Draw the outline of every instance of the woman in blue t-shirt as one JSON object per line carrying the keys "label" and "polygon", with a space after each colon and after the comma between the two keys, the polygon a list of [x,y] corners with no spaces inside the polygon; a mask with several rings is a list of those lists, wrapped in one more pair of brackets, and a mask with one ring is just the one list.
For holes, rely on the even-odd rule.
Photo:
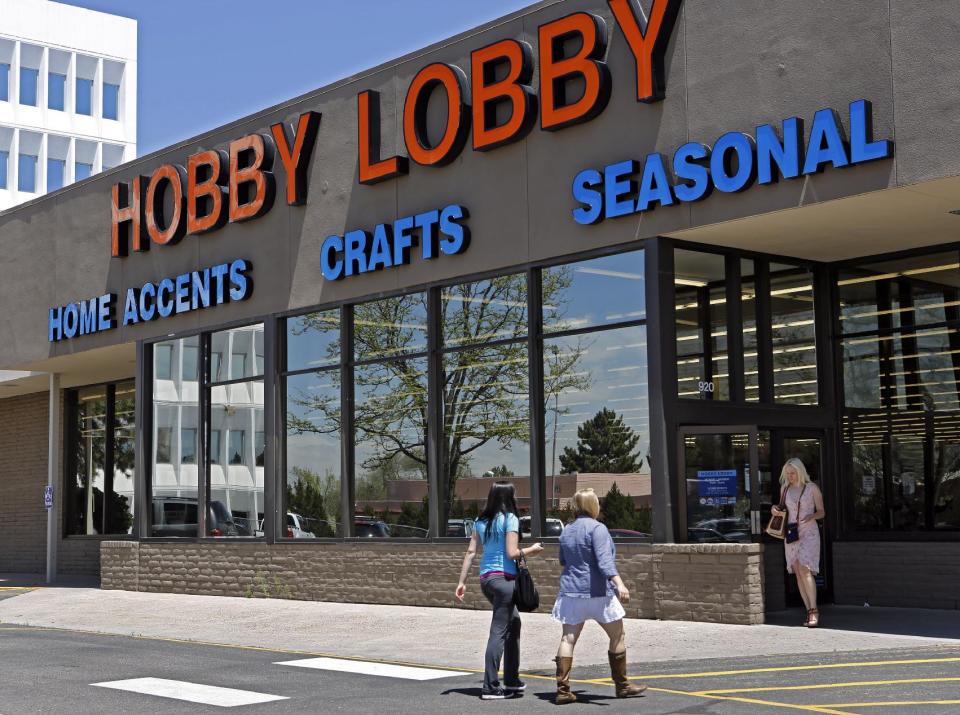
{"label": "woman in blue t-shirt", "polygon": [[[544,549],[539,543],[519,549],[519,524],[513,483],[496,481],[491,487],[485,509],[476,520],[474,532],[464,558],[459,581],[455,594],[458,601],[462,602],[466,592],[465,582],[476,554],[478,545],[482,544],[480,571],[481,590],[493,607],[493,613],[485,656],[485,675],[481,698],[485,700],[503,699],[507,695],[524,691],[526,686],[519,679],[519,642],[521,626],[519,612],[514,604],[514,590],[517,573],[516,560],[538,554]],[[502,658],[504,667],[504,681],[501,686],[498,674]]]}

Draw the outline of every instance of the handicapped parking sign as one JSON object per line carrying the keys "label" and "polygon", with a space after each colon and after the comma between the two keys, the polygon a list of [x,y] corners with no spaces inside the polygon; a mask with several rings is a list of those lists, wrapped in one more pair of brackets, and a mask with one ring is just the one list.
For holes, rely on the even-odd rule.
{"label": "handicapped parking sign", "polygon": [[44,489],[44,504],[47,510],[52,509],[54,502],[54,487],[50,485],[46,485]]}

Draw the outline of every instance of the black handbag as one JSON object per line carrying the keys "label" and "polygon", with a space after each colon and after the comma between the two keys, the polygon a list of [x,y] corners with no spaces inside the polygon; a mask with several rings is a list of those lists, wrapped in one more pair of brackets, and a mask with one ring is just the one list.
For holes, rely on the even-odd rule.
{"label": "black handbag", "polygon": [[540,599],[538,591],[531,575],[526,566],[525,558],[521,553],[521,558],[516,561],[517,569],[517,574],[514,592],[514,602],[518,610],[522,612],[532,612],[538,610],[540,603]]}

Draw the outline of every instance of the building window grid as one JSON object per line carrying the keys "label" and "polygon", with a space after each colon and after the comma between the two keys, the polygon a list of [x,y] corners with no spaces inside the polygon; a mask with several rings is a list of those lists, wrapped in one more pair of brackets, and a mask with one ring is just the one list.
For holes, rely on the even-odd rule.
{"label": "building window grid", "polygon": [[[566,261],[527,270],[526,281],[528,328],[524,334],[473,344],[445,347],[442,340],[428,337],[426,350],[383,357],[356,359],[351,345],[340,344],[340,363],[319,368],[282,369],[281,374],[282,414],[286,414],[287,379],[298,375],[340,372],[343,380],[353,385],[355,370],[366,366],[415,360],[425,360],[429,371],[442,371],[442,359],[444,355],[507,346],[525,342],[536,347],[527,351],[527,375],[542,374],[542,367],[534,363],[542,360],[543,341],[646,326],[646,317],[630,318],[595,326],[543,331],[540,317],[543,309],[539,290],[530,290],[530,280],[541,281],[541,270],[556,266],[575,265],[581,261]],[[535,456],[535,448],[541,436],[543,419],[539,419],[540,429],[535,428],[538,423],[530,413],[529,444],[531,448],[531,475],[538,481],[539,494],[544,495],[546,478],[543,472],[543,461]],[[439,303],[427,299],[427,331],[435,332],[440,329]],[[355,430],[350,430],[354,437],[344,438],[341,449],[348,455],[346,461],[352,464],[355,451]],[[531,514],[540,521],[536,531],[542,531],[546,516],[542,505],[531,499]],[[279,480],[286,480],[286,444],[281,442],[278,475]],[[353,334],[353,306],[349,305],[344,312],[348,315],[349,328],[341,322],[342,334]],[[350,486],[346,482],[355,482],[355,475],[344,474],[341,479],[341,490]],[[440,394],[427,396],[429,409],[435,411]],[[285,340],[280,349],[281,364],[286,366],[287,353]],[[435,287],[429,290],[443,291],[463,282],[459,281]],[[543,386],[530,383],[530,394],[542,393]],[[437,501],[435,492],[440,488],[430,485],[430,501]],[[306,314],[299,314],[282,319],[282,324]],[[444,537],[433,529],[428,536],[432,538]],[[439,465],[428,465],[428,470],[439,472]],[[439,512],[441,520],[436,527],[445,529],[442,519],[444,514]],[[537,492],[535,485],[531,484],[532,495]],[[286,330],[280,330],[281,335],[286,335]],[[642,294],[644,289],[642,285],[638,287]],[[423,539],[411,539],[421,543]],[[352,524],[349,535],[353,535]]]}
{"label": "building window grid", "polygon": [[[804,367],[813,372],[813,379],[803,379],[803,386],[776,382],[777,373],[795,371],[805,366],[779,365],[777,356],[799,350],[796,346],[776,347],[775,342],[785,326],[794,327],[790,321],[778,323],[771,313],[771,286],[773,281],[807,273],[811,282],[809,302],[811,306],[824,297],[816,295],[815,266],[799,260],[785,265],[786,259],[747,252],[718,250],[691,244],[677,244],[675,249],[683,252],[725,257],[728,274],[723,282],[703,287],[708,298],[697,297],[701,308],[697,316],[700,352],[678,354],[678,359],[708,360],[703,383],[712,383],[717,359],[712,348],[717,346],[715,326],[711,324],[707,304],[736,299],[740,304],[729,310],[726,324],[720,332],[720,338],[736,333],[739,337],[728,345],[721,343],[723,360],[733,362],[729,348],[739,347],[736,363],[745,362],[749,375],[740,370],[728,370],[720,375],[727,383],[720,392],[707,390],[680,394],[677,399],[684,401],[714,400],[738,404],[766,404],[806,406],[816,406],[822,401],[818,343],[824,336],[823,326],[819,326],[806,349],[814,354],[814,364]],[[743,332],[748,318],[742,309],[749,301],[754,309],[753,324],[748,335]],[[798,292],[797,286],[775,289],[785,294]],[[814,317],[800,322],[806,326],[815,320],[816,307],[811,307]],[[731,257],[741,261],[740,271],[732,266]],[[756,265],[751,276],[746,270],[749,263]],[[787,389],[803,390],[802,394],[781,391]],[[739,278],[739,290],[729,282]],[[703,334],[709,334],[713,339],[704,343]],[[676,322],[675,308],[671,312],[671,318]]]}
{"label": "building window grid", "polygon": [[[194,453],[180,463],[201,465],[201,478],[197,486],[197,504],[207,504],[207,510],[197,509],[197,535],[201,528],[211,529],[206,523],[211,515],[217,519],[223,510],[211,508],[211,469],[213,465],[223,466],[220,451],[224,445],[228,448],[225,466],[251,465],[258,461],[256,454],[251,462],[243,452],[249,444],[244,430],[226,430],[226,438],[220,429],[212,430],[212,389],[227,388],[249,384],[252,389],[258,382],[262,387],[265,383],[263,374],[246,376],[235,379],[218,380],[211,372],[211,336],[215,333],[226,333],[228,342],[226,353],[230,355],[231,332],[257,328],[257,323],[230,329],[224,329],[201,333],[196,344],[184,345],[185,336],[170,338],[150,344],[147,354],[152,364],[158,364],[163,368],[158,375],[155,366],[151,371],[155,389],[155,380],[173,379],[172,361],[175,354],[197,349],[197,357],[182,355],[181,361],[192,369],[193,360],[199,359],[198,401],[196,405],[199,428],[182,428],[180,436],[182,441],[184,432],[194,433],[199,437]],[[249,512],[235,510],[234,521],[239,533],[226,533],[222,530],[207,535],[218,538],[222,535],[245,537],[259,535],[260,514],[263,508],[262,499],[257,506],[258,514],[250,516]],[[170,444],[173,438],[173,428],[158,426],[155,422],[150,425],[153,441],[157,442],[155,463],[173,463]],[[230,449],[241,444],[241,456],[238,462]],[[147,493],[152,495],[154,487],[152,475],[148,474]],[[155,399],[151,398],[150,418],[156,420]],[[178,373],[183,381],[195,381],[195,376]],[[151,528],[158,525],[148,525],[145,533],[152,534]],[[179,351],[174,349],[171,341],[180,344]],[[156,504],[151,512],[156,516]],[[211,455],[211,448],[217,451]]]}
{"label": "building window grid", "polygon": [[39,90],[39,70],[31,67],[21,66],[19,76],[20,81],[19,90],[19,103],[26,106],[38,106]]}
{"label": "building window grid", "polygon": [[[132,447],[134,429],[133,380],[74,388],[65,391],[66,419],[67,431],[64,437],[65,460],[65,505],[62,516],[64,525],[63,532],[66,537],[90,535],[115,537],[134,533],[134,496],[115,492],[115,477],[118,470],[127,475],[133,475],[135,453]],[[94,422],[100,426],[103,437],[101,460],[103,473],[101,495],[94,499],[87,498],[79,505],[74,498],[77,485],[72,483],[78,467],[77,450],[79,443],[94,426]],[[100,388],[105,409],[101,415],[82,415],[83,426],[76,430],[81,415],[79,403],[81,394]],[[130,486],[136,490],[135,483],[131,477]]]}
{"label": "building window grid", "polygon": [[53,72],[48,72],[47,95],[47,105],[49,109],[60,111],[65,111],[66,91],[66,75],[61,73]]}
{"label": "building window grid", "polygon": [[[921,312],[913,301],[911,276],[891,276],[873,281],[872,298],[877,320],[876,327],[844,332],[845,322],[852,319],[842,317],[840,287],[861,281],[855,274],[871,262],[862,260],[848,267],[844,265],[831,270],[831,283],[835,288],[834,340],[836,364],[845,367],[847,363],[846,346],[871,343],[877,347],[879,403],[872,406],[847,406],[852,379],[843,368],[837,371],[842,398],[841,437],[843,444],[842,473],[849,467],[850,477],[843,486],[845,532],[853,534],[888,534],[903,538],[920,533],[935,534],[941,538],[960,531],[960,524],[936,525],[935,520],[937,494],[935,468],[938,435],[960,443],[960,411],[938,410],[922,395],[920,382],[908,383],[909,375],[920,376],[918,337],[940,333],[948,335],[952,366],[947,375],[955,375],[955,402],[960,392],[960,292],[942,286],[944,319],[916,321]],[[894,474],[894,462],[909,463],[910,456],[895,455],[911,443],[923,451],[915,459],[918,473],[907,486],[902,473]],[[905,497],[914,494],[922,488],[922,503],[918,504],[913,527],[903,519]],[[960,268],[960,249],[952,249],[953,260],[948,267]],[[924,270],[914,270],[922,282]],[[866,474],[872,457],[875,466]],[[942,252],[928,250],[916,255]]]}
{"label": "building window grid", "polygon": [[[276,477],[286,492],[288,485],[287,435],[286,416],[288,412],[288,391],[291,378],[311,375],[330,379],[333,385],[337,385],[337,375],[342,381],[347,373],[352,384],[354,364],[349,358],[353,351],[352,341],[348,346],[343,339],[344,335],[343,324],[345,320],[352,324],[352,314],[344,319],[343,312],[335,309],[339,313],[337,325],[340,336],[337,340],[339,358],[335,363],[312,367],[288,369],[287,329],[278,331],[281,344],[278,352],[280,368],[281,421],[282,425],[278,428],[282,437],[277,463]],[[339,522],[335,519],[330,523],[321,525],[330,529],[313,529],[312,533],[322,538],[335,535],[342,537],[353,533],[353,527],[341,515]],[[280,538],[294,538],[294,532],[288,529],[286,516],[275,525]],[[338,461],[343,462],[343,451],[347,445],[342,436],[347,431],[342,427],[337,438],[340,446]],[[288,326],[290,321],[315,313],[329,312],[324,310],[317,310],[296,316],[291,316],[280,321],[284,327]],[[324,504],[328,514],[336,514],[342,511],[343,498],[340,504]],[[289,509],[286,494],[280,512],[285,515]],[[345,487],[350,487],[345,482],[350,480],[341,477],[340,481],[341,495]],[[352,453],[352,439],[349,442]]]}
{"label": "building window grid", "polygon": [[[383,360],[375,358],[363,360],[358,360],[352,359],[352,354],[345,345],[341,352],[341,358],[338,364],[322,368],[321,370],[328,371],[344,370],[346,368],[351,371],[354,367],[382,362],[385,360],[402,360],[414,357],[421,358],[429,358],[431,351],[420,351],[411,355],[397,356],[383,359]],[[560,337],[592,332],[590,328],[574,329],[553,333],[541,330],[538,334],[536,341],[539,347],[538,352],[542,351],[542,342],[544,338]],[[279,370],[278,372],[281,378],[281,385],[283,385],[282,380],[290,376],[307,373],[318,372],[319,370],[308,368],[296,370]],[[604,326],[596,329],[600,331],[610,330],[629,325],[641,326],[646,324],[646,319],[638,319],[623,324]],[[279,456],[278,463],[282,463],[284,450],[282,441],[280,441],[281,451]],[[244,378],[230,381],[221,384],[228,384],[231,382],[246,382],[251,378]],[[512,342],[512,339],[504,339],[495,343],[491,342],[491,345],[498,343],[504,344]],[[450,350],[467,350],[473,346],[461,346]],[[540,268],[533,268],[531,275],[539,275]],[[540,356],[532,354],[529,357],[531,362]],[[763,263],[766,259],[763,257],[757,257],[758,263]],[[278,470],[277,474],[277,478],[282,479],[282,470]],[[349,306],[343,311],[349,314],[350,308]],[[762,277],[759,277],[757,283],[763,283]],[[437,534],[431,532],[431,537],[436,538]],[[758,275],[762,276],[762,270],[758,269]],[[822,337],[818,330],[817,340]],[[280,324],[282,325],[284,319],[280,319]],[[443,350],[440,352],[447,352],[447,350]],[[281,361],[281,365],[285,364]],[[839,329],[837,333],[839,336]]]}

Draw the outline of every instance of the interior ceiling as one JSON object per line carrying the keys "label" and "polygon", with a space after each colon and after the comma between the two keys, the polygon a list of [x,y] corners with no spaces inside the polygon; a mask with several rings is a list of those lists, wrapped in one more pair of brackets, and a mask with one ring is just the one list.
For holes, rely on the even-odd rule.
{"label": "interior ceiling", "polygon": [[135,377],[135,344],[131,343],[86,351],[18,366],[20,374],[0,372],[0,398],[38,392],[47,390],[49,385],[49,373],[58,373],[61,377],[61,388],[73,387]]}
{"label": "interior ceiling", "polygon": [[960,208],[960,176],[938,180],[744,218],[667,234],[674,238],[706,244],[739,248],[765,253],[828,262],[960,241],[960,215],[949,213]]}

